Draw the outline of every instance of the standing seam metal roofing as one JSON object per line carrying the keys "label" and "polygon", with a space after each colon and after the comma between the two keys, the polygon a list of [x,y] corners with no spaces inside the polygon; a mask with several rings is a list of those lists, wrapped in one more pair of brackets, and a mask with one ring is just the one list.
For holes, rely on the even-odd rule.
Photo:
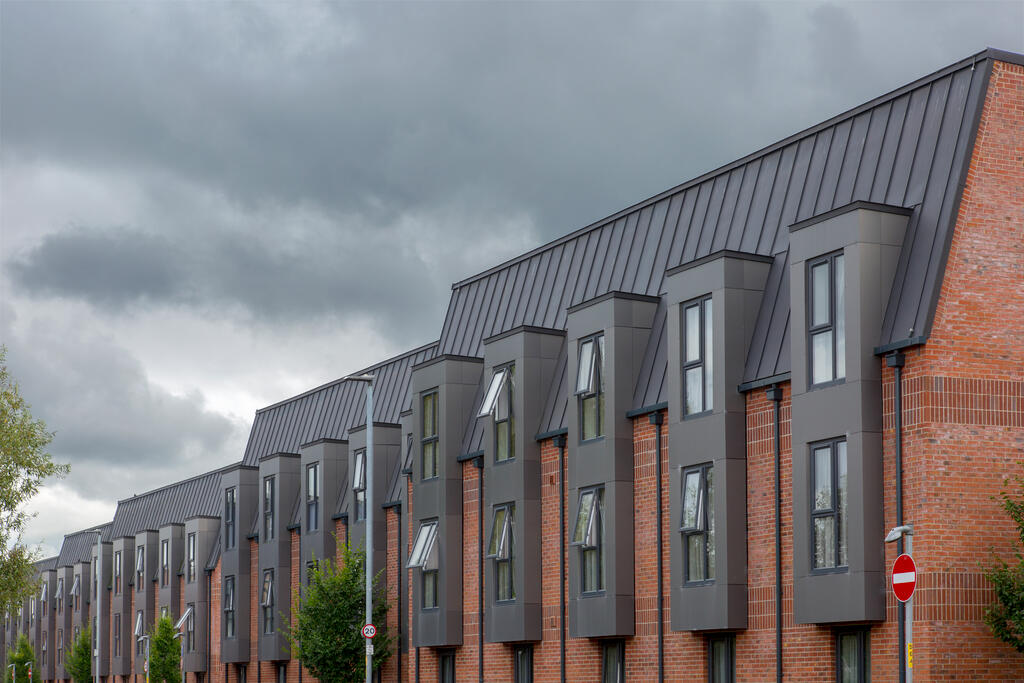
{"label": "standing seam metal roofing", "polygon": [[65,535],[60,552],[56,560],[56,567],[68,567],[80,562],[91,562],[91,550],[95,545],[97,531],[101,531],[103,542],[109,541],[111,537],[111,529],[112,523],[107,523]]}
{"label": "standing seam metal roofing", "polygon": [[178,482],[118,502],[110,534],[111,539],[132,536],[144,530],[157,530],[162,526],[172,523],[183,523],[188,518],[199,515],[219,516],[220,469]]}

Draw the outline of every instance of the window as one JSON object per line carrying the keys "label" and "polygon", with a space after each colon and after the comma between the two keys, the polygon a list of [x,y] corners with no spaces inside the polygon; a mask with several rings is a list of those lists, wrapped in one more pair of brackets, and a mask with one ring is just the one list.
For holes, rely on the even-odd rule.
{"label": "window", "polygon": [[186,579],[187,583],[194,583],[196,576],[196,533],[189,533],[187,537],[187,552],[186,575]]}
{"label": "window", "polygon": [[275,526],[274,522],[275,510],[275,480],[274,476],[264,477],[263,488],[263,542],[273,540],[275,536]]}
{"label": "window", "polygon": [[836,679],[837,683],[870,683],[870,649],[868,645],[868,632],[865,628],[851,631],[840,631],[837,635],[836,641],[837,651]]}
{"label": "window", "polygon": [[121,594],[122,586],[122,551],[115,551],[113,558],[114,590],[115,595]]}
{"label": "window", "polygon": [[73,611],[80,611],[81,575],[75,575],[73,584],[71,590],[71,596],[73,599]]}
{"label": "window", "polygon": [[808,268],[808,342],[811,385],[822,384],[845,378],[845,353],[844,256],[839,252],[810,262]]}
{"label": "window", "polygon": [[64,580],[62,576],[57,582],[56,598],[57,606],[57,610],[58,614],[63,614],[64,594]]}
{"label": "window", "polygon": [[144,655],[144,641],[142,637],[144,634],[144,616],[142,610],[138,610],[136,614],[135,626],[134,627],[133,634],[136,639],[136,647],[135,649],[136,655]]}
{"label": "window", "polygon": [[495,567],[495,577],[496,601],[507,601],[515,599],[515,594],[513,574],[514,544],[514,504],[510,503],[494,507],[493,523],[487,557],[494,559]]}
{"label": "window", "polygon": [[683,551],[684,581],[690,583],[710,581],[715,578],[714,498],[713,465],[708,463],[683,470],[682,495],[682,515],[680,528],[683,538]]}
{"label": "window", "polygon": [[708,642],[708,683],[733,683],[735,679],[735,640],[733,634],[711,637]]}
{"label": "window", "polygon": [[533,648],[529,645],[521,645],[514,648],[514,683],[533,683]]}
{"label": "window", "polygon": [[168,617],[169,613],[169,609],[168,606],[161,606],[160,610],[160,614],[161,618]]}
{"label": "window", "polygon": [[224,595],[223,600],[224,622],[224,633],[226,638],[235,638],[235,576],[226,576],[224,582]]}
{"label": "window", "polygon": [[48,645],[48,632],[44,631],[42,634],[42,659],[45,664]]}
{"label": "window", "polygon": [[44,579],[41,584],[40,591],[40,595],[39,599],[41,604],[41,610],[43,614],[45,614],[46,606],[48,595],[48,582]]}
{"label": "window", "polygon": [[614,641],[607,641],[602,644],[602,683],[621,683],[625,680],[624,671],[624,641],[616,640]]}
{"label": "window", "polygon": [[436,390],[423,395],[421,399],[422,417],[421,458],[422,464],[422,479],[430,479],[438,476],[438,394]]}
{"label": "window", "polygon": [[168,586],[170,579],[170,567],[169,544],[169,540],[164,539],[160,543],[160,557],[161,579],[161,586]]}
{"label": "window", "polygon": [[581,588],[584,593],[604,590],[603,554],[603,488],[591,488],[580,492],[579,506],[571,543],[580,547],[581,567],[582,575]]}
{"label": "window", "polygon": [[277,677],[277,683],[286,683],[287,679],[287,664],[283,663],[278,663],[276,671]]}
{"label": "window", "polygon": [[185,636],[186,640],[186,651],[191,652],[195,652],[195,614],[194,603],[188,603],[186,607],[186,612],[187,616],[186,623],[186,632]]}
{"label": "window", "polygon": [[225,490],[224,517],[224,545],[225,549],[233,549],[236,545],[236,518],[237,508],[236,487],[230,487]]}
{"label": "window", "polygon": [[698,414],[713,409],[713,321],[712,300],[710,296],[706,296],[683,306],[683,394],[684,415]]}
{"label": "window", "polygon": [[29,621],[30,625],[34,627],[35,623],[36,611],[36,601],[30,599],[28,600],[30,609],[29,611],[30,615],[30,619]]}
{"label": "window", "polygon": [[495,452],[495,462],[502,462],[515,458],[515,446],[514,423],[512,406],[513,392],[514,366],[510,365],[495,369],[483,401],[478,417],[492,416],[494,420]]}
{"label": "window", "polygon": [[113,654],[116,658],[121,656],[121,613],[113,614]]}
{"label": "window", "polygon": [[436,545],[437,535],[437,520],[421,523],[406,568],[420,567],[422,571],[422,608],[427,609],[438,608],[438,565]]}
{"label": "window", "polygon": [[601,334],[579,341],[579,359],[576,389],[579,405],[581,440],[592,440],[603,436],[605,427],[605,383],[604,379],[605,369],[604,361],[605,355],[604,335]]}
{"label": "window", "polygon": [[263,634],[270,634],[274,632],[274,616],[273,612],[274,604],[274,572],[271,568],[263,571],[263,580],[260,605],[263,611]]}
{"label": "window", "polygon": [[354,457],[355,459],[353,477],[353,486],[355,506],[355,521],[363,521],[366,517],[366,452],[364,448],[356,451]]}
{"label": "window", "polygon": [[306,585],[309,586],[312,584],[314,577],[314,573],[316,569],[318,569],[318,560],[314,560],[306,563]]}
{"label": "window", "polygon": [[811,463],[811,480],[813,488],[811,509],[813,545],[812,569],[824,569],[848,567],[847,509],[848,505],[847,478],[847,449],[845,440],[835,440],[812,446]]}
{"label": "window", "polygon": [[57,634],[57,663],[62,665],[63,661],[63,629],[58,629]]}
{"label": "window", "polygon": [[319,527],[319,505],[320,497],[319,464],[314,463],[307,466],[306,471],[306,491],[307,531],[316,531]]}
{"label": "window", "polygon": [[455,660],[455,653],[450,650],[438,651],[438,677],[439,683],[456,683]]}
{"label": "window", "polygon": [[139,545],[136,549],[137,554],[136,561],[136,591],[141,592],[144,587],[145,565],[145,545]]}

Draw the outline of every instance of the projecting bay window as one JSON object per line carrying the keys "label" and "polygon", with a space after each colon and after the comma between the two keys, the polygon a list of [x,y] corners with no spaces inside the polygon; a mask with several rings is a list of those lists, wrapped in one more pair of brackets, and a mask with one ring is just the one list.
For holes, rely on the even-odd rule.
{"label": "projecting bay window", "polygon": [[845,291],[844,256],[839,252],[808,262],[808,342],[811,385],[820,385],[843,379],[846,375],[845,350],[845,314],[844,297]]}
{"label": "projecting bay window", "polygon": [[136,549],[136,577],[135,584],[137,592],[142,592],[144,588],[145,564],[145,545],[139,545]]}
{"label": "projecting bay window", "polygon": [[437,541],[437,520],[421,523],[406,567],[410,569],[417,567],[421,569],[422,584],[422,609],[433,609],[438,607],[438,564]]}
{"label": "projecting bay window", "polygon": [[811,445],[811,480],[813,488],[811,517],[812,523],[812,569],[837,569],[848,567],[848,532],[847,444],[844,439]]}
{"label": "projecting bay window", "polygon": [[515,599],[515,589],[513,577],[514,567],[514,504],[509,503],[494,507],[493,522],[488,549],[487,557],[494,560],[495,590],[495,600],[499,602],[504,601],[510,601]]}
{"label": "projecting bay window", "polygon": [[713,464],[707,463],[683,470],[682,493],[682,515],[680,528],[683,538],[683,552],[684,582],[689,583],[703,583],[713,581],[715,577],[715,548]]}
{"label": "projecting bay window", "polygon": [[421,447],[422,480],[431,479],[438,477],[438,394],[436,390],[421,395],[422,424]]}
{"label": "projecting bay window", "polygon": [[268,569],[263,571],[263,579],[260,604],[263,612],[263,634],[274,634],[274,570]]}
{"label": "projecting bay window", "polygon": [[594,440],[605,435],[605,365],[604,361],[605,355],[604,334],[599,334],[579,341],[578,371],[575,388],[579,407],[580,429],[580,437],[582,441]]}
{"label": "projecting bay window", "polygon": [[186,574],[186,579],[187,583],[194,583],[196,576],[196,535],[194,532],[187,535],[187,551]]}
{"label": "projecting bay window", "polygon": [[113,568],[114,580],[114,594],[117,595],[121,594],[122,588],[122,551],[115,551],[114,554]]}
{"label": "projecting bay window", "polygon": [[307,531],[316,531],[319,527],[320,480],[319,477],[319,463],[314,463],[306,466],[306,503]]}
{"label": "projecting bay window", "polygon": [[515,457],[515,436],[514,419],[512,407],[514,378],[514,366],[510,365],[495,369],[479,413],[478,417],[492,416],[494,421],[495,455],[495,462],[505,462]]}
{"label": "projecting bay window", "polygon": [[356,451],[354,455],[355,461],[353,476],[353,487],[355,506],[355,522],[366,520],[366,452],[364,448]]}
{"label": "projecting bay window", "polygon": [[235,638],[235,576],[226,576],[224,582],[224,596],[223,600],[224,622],[224,632],[226,638]]}
{"label": "projecting bay window", "polygon": [[142,636],[145,635],[144,626],[144,618],[142,610],[138,610],[136,614],[135,626],[134,627],[133,634],[136,640],[135,647],[135,653],[137,656],[144,655],[144,645],[145,641]]}
{"label": "projecting bay window", "polygon": [[582,579],[581,588],[583,593],[590,593],[604,590],[603,513],[603,497],[604,489],[599,487],[583,490],[580,495],[579,506],[573,533],[572,544],[579,546],[580,552]]}
{"label": "projecting bay window", "polygon": [[224,517],[224,545],[225,549],[233,549],[236,545],[236,518],[237,508],[236,487],[230,487],[225,490]]}
{"label": "projecting bay window", "polygon": [[169,540],[162,540],[160,543],[160,565],[161,587],[169,585],[170,579],[170,567],[169,544]]}
{"label": "projecting bay window", "polygon": [[683,379],[683,402],[685,415],[693,415],[712,410],[713,406],[713,313],[711,296],[706,296],[700,299],[683,305],[683,361],[682,365]]}
{"label": "projecting bay window", "polygon": [[263,485],[263,536],[261,540],[265,542],[275,539],[275,477],[269,476],[264,478]]}

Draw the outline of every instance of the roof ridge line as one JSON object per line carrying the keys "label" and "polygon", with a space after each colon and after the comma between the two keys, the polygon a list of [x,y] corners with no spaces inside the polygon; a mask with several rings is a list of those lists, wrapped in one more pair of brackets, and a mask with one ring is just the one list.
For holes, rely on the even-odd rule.
{"label": "roof ridge line", "polygon": [[[215,474],[221,473],[225,466],[221,466],[215,469],[188,477],[184,479],[161,486],[151,490],[122,499],[117,500],[118,507],[123,502],[127,502],[157,493],[164,490]],[[115,508],[115,518],[117,513]],[[107,524],[112,524],[112,521]]]}

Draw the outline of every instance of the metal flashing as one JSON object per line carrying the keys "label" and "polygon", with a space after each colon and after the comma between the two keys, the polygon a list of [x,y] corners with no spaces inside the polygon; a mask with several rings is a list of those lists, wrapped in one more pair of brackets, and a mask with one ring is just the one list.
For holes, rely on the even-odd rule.
{"label": "metal flashing", "polygon": [[752,390],[784,382],[790,381],[791,375],[790,371],[776,375],[748,382],[738,385],[737,390],[741,393],[745,393]]}
{"label": "metal flashing", "polygon": [[555,336],[566,337],[566,330],[554,328],[547,328],[528,325],[521,325],[495,335],[483,339],[482,344],[486,345],[517,334],[526,332],[527,333],[545,334]]}
{"label": "metal flashing", "polygon": [[722,249],[695,260],[683,263],[666,270],[665,275],[670,276],[722,258],[728,258],[770,263],[774,257],[761,254],[726,249]]}
{"label": "metal flashing", "polygon": [[[468,356],[453,354],[441,354],[412,366],[413,371],[439,363],[443,361],[472,362],[479,363],[483,363],[484,358],[475,356]],[[412,412],[411,407],[408,412]]]}
{"label": "metal flashing", "polygon": [[324,443],[343,444],[347,444],[349,439],[339,439],[323,437],[299,445],[300,450],[301,449]]}
{"label": "metal flashing", "polygon": [[620,299],[656,303],[660,302],[660,297],[640,293],[612,290],[581,302],[567,308],[567,312],[571,314],[599,303],[611,299]]}
{"label": "metal flashing", "polygon": [[568,428],[560,428],[536,434],[534,439],[537,441],[542,441],[559,436],[568,434]]}
{"label": "metal flashing", "polygon": [[629,410],[624,414],[628,418],[634,418],[667,409],[669,404],[666,402],[660,402],[658,403]]}
{"label": "metal flashing", "polygon": [[894,351],[925,344],[928,339],[928,335],[923,335],[901,340],[876,347],[872,350],[875,355],[882,355]]}
{"label": "metal flashing", "polygon": [[294,458],[299,458],[302,456],[299,454],[294,452],[282,451],[277,451],[275,452],[266,454],[260,457],[257,461],[261,462],[275,458],[281,457]]}
{"label": "metal flashing", "polygon": [[861,200],[858,200],[800,221],[789,226],[789,232],[791,233],[846,213],[857,210],[867,210],[909,216],[913,213],[914,207],[903,207]]}
{"label": "metal flashing", "polygon": [[478,451],[457,456],[457,462],[462,463],[468,462],[480,458],[484,456],[485,452],[481,450],[482,451]]}

